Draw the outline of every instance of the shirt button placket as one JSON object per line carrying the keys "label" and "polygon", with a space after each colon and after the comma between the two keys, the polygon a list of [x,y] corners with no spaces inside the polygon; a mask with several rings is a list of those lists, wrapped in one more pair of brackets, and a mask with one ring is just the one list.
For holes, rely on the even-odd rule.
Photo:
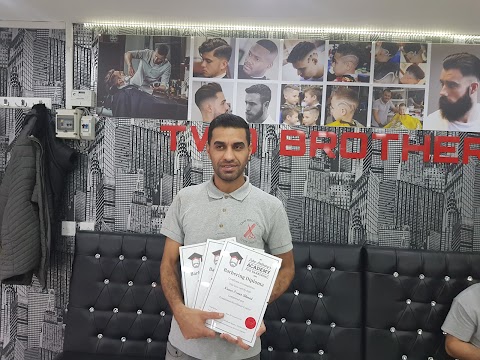
{"label": "shirt button placket", "polygon": [[230,196],[226,194],[225,194],[222,200],[220,205],[220,209],[218,219],[218,229],[217,229],[219,234],[224,234],[226,230],[226,215],[227,211],[226,207]]}

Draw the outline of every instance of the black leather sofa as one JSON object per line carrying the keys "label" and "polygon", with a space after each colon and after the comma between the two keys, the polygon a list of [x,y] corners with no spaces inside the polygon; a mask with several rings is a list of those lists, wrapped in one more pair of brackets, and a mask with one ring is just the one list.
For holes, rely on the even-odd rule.
{"label": "black leather sofa", "polygon": [[[480,254],[469,254],[355,246],[344,246],[314,243],[294,243],[296,275],[288,291],[268,307],[265,316],[267,331],[262,337],[262,359],[276,360],[301,359],[341,360],[436,360],[451,359],[444,351],[444,337],[440,328],[454,297],[462,290],[480,279]],[[165,239],[161,236],[88,232],[76,232],[76,250],[70,288],[70,299],[65,319],[66,324],[63,359],[163,359],[172,315],[159,283],[159,268]]]}

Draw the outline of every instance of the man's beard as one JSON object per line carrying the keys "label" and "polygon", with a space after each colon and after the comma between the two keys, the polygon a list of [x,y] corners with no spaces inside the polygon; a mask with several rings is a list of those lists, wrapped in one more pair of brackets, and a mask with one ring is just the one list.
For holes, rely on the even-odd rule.
{"label": "man's beard", "polygon": [[250,123],[260,123],[260,119],[263,117],[264,113],[263,107],[260,111],[253,115],[250,115],[250,117],[247,117],[247,121]]}
{"label": "man's beard", "polygon": [[439,107],[441,111],[442,117],[446,119],[451,122],[455,121],[463,117],[472,107],[473,103],[470,97],[469,90],[470,92],[470,87],[468,87],[464,95],[457,100],[457,101],[453,103],[447,100],[447,97],[443,96],[440,96],[439,101]]}

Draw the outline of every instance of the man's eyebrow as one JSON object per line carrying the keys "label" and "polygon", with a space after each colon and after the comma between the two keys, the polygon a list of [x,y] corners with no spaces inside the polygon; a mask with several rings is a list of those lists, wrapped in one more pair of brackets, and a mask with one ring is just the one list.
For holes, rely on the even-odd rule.
{"label": "man's eyebrow", "polygon": [[218,141],[218,140],[213,143],[216,145],[223,145],[226,143],[222,141]]}

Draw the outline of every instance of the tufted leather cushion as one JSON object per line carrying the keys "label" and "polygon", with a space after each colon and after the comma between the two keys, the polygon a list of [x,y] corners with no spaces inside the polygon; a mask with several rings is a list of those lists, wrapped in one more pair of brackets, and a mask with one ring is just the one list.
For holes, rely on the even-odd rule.
{"label": "tufted leather cushion", "polygon": [[444,351],[444,336],[440,328],[448,312],[454,297],[468,286],[480,280],[480,254],[469,254],[366,247],[366,360],[434,360],[451,359]]}
{"label": "tufted leather cushion", "polygon": [[95,354],[87,357],[98,360],[107,359],[131,359],[137,357],[150,357],[163,358],[172,316],[159,282],[159,268],[164,246],[165,238],[161,236],[130,234],[77,232],[74,261],[70,287],[70,293],[66,323],[63,359],[82,359],[81,353]]}
{"label": "tufted leather cushion", "polygon": [[362,322],[361,247],[305,243],[294,243],[294,251],[296,275],[288,291],[268,306],[265,316],[267,331],[262,337],[262,359],[277,359],[282,360],[297,359],[344,360],[363,360],[362,338],[363,326]]}

